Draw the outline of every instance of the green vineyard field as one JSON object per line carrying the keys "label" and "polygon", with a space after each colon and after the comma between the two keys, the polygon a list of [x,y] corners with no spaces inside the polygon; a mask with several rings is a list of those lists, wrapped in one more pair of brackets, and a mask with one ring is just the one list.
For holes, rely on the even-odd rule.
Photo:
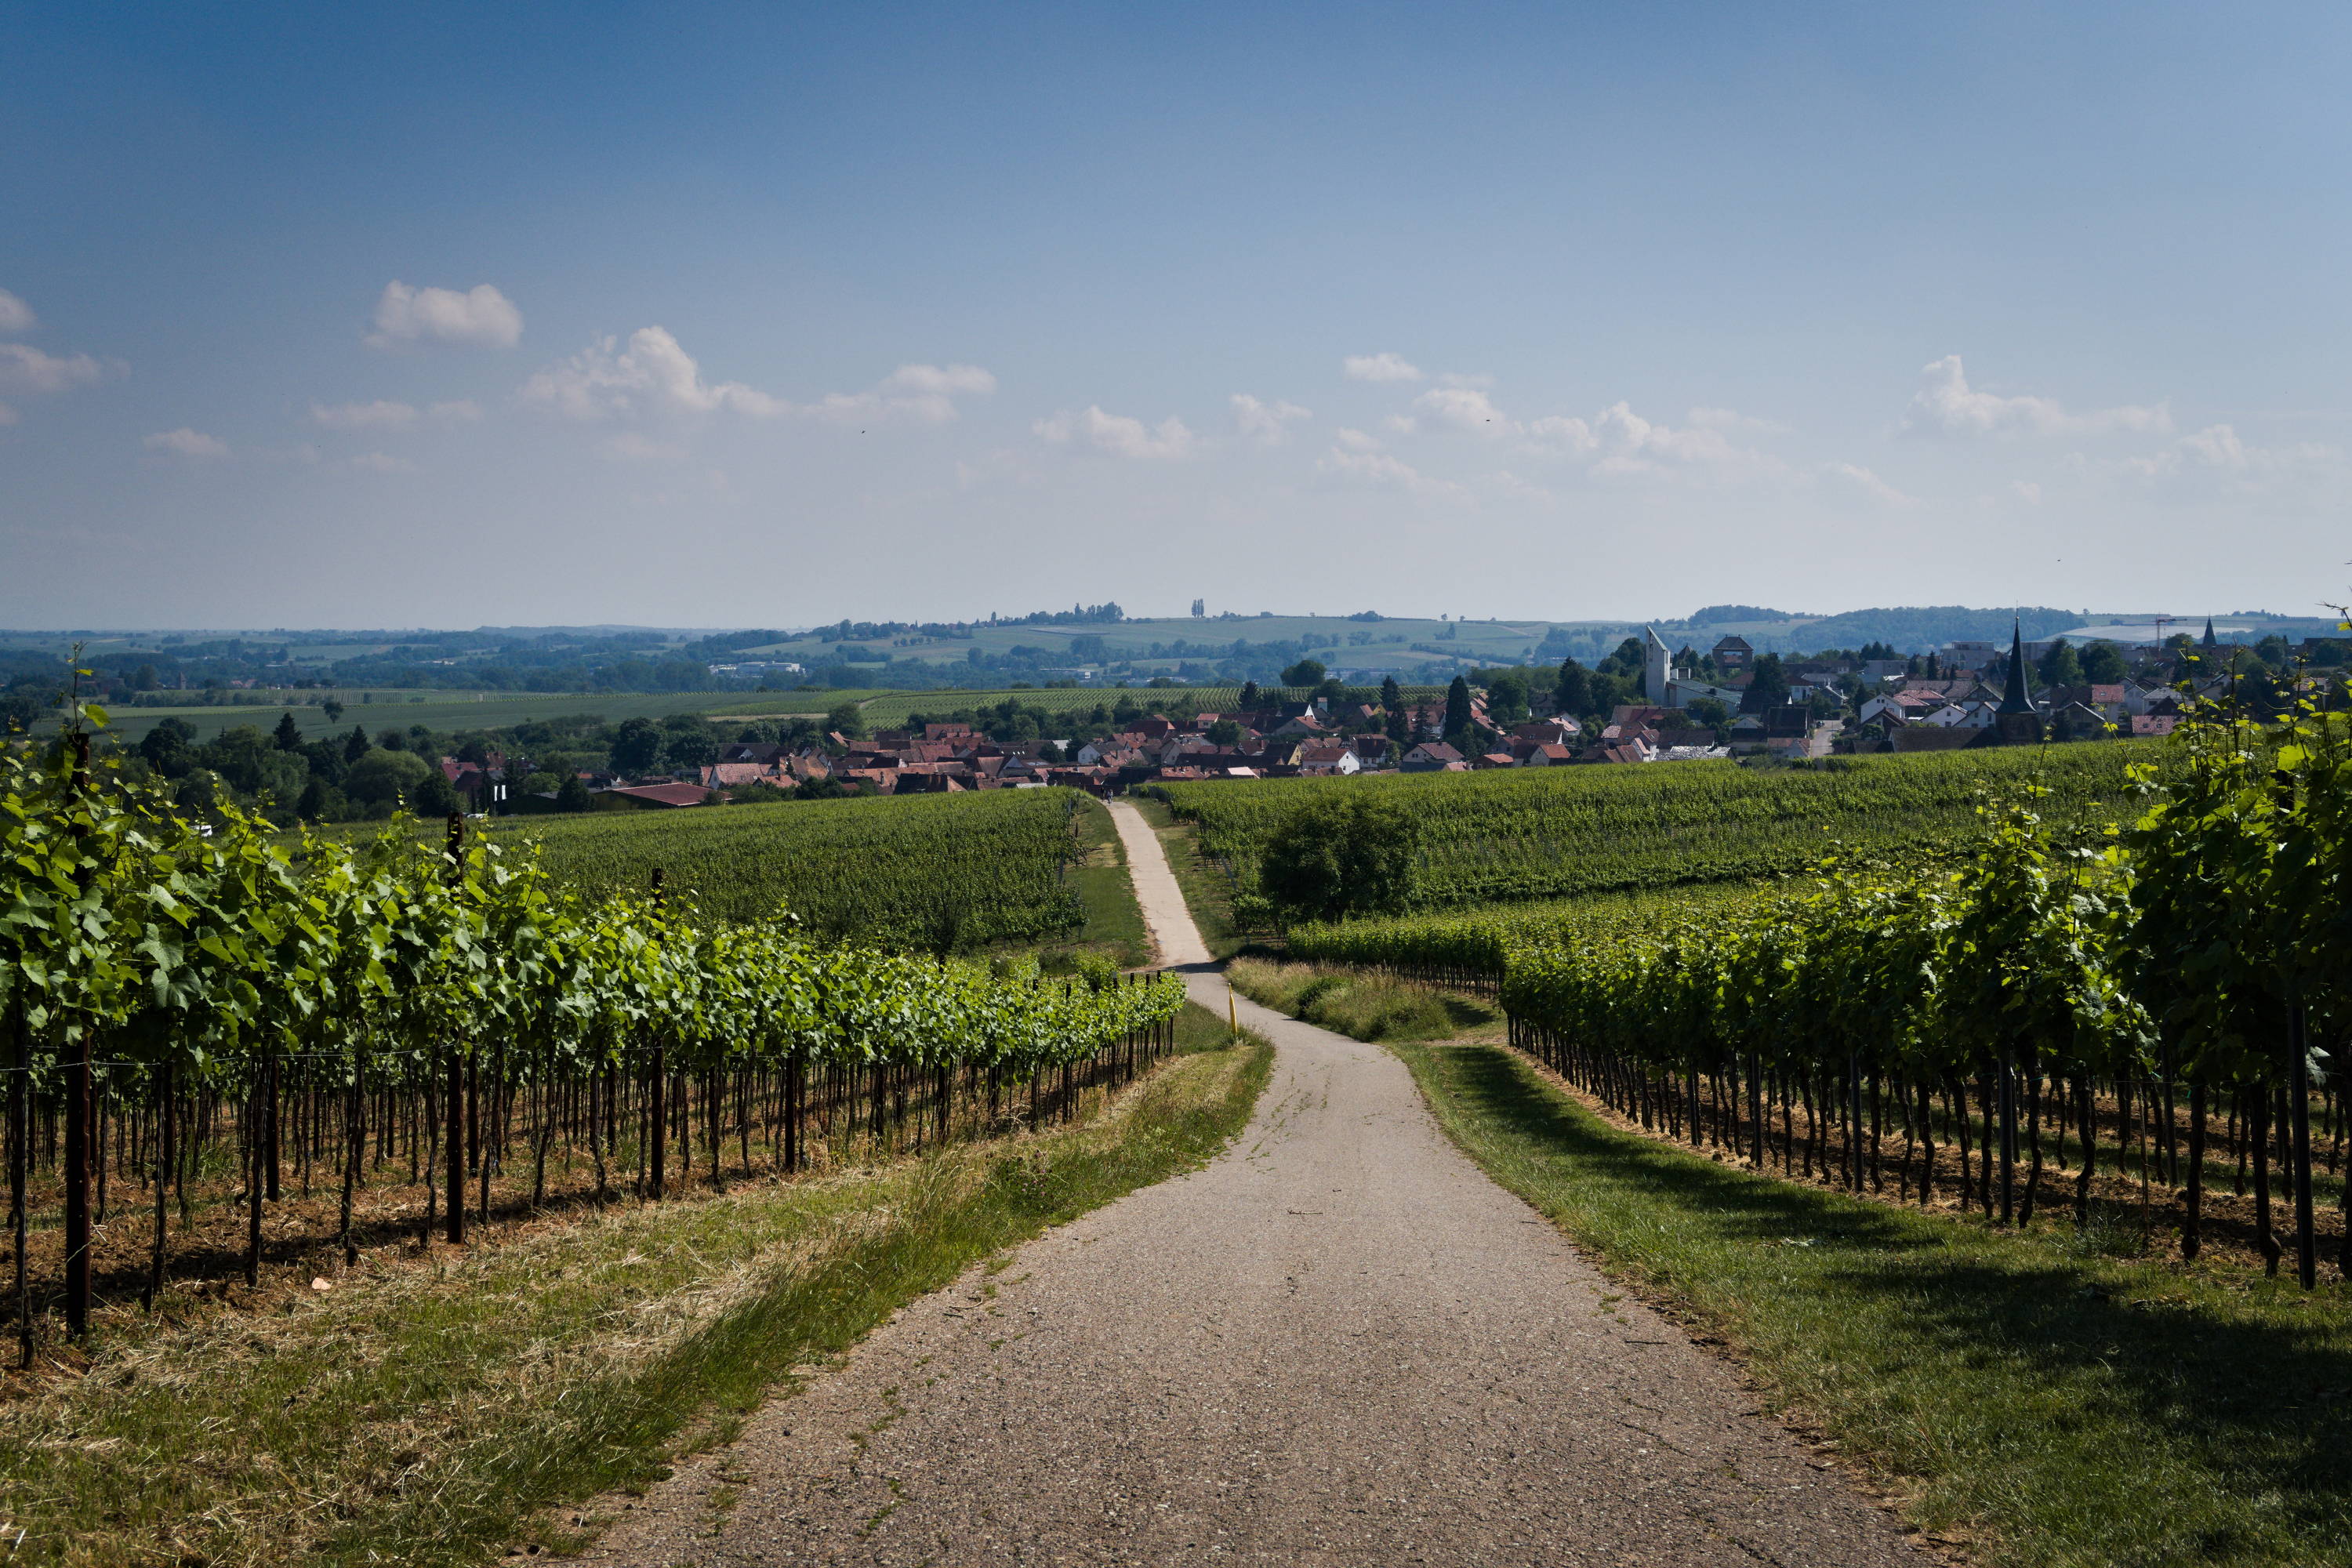
{"label": "green vineyard field", "polygon": [[2054,821],[2076,821],[2121,806],[2127,786],[2126,767],[2165,755],[2154,742],[2111,742],[2044,750],[1995,750],[1834,759],[1812,767],[1758,770],[1709,763],[1234,783],[1181,783],[1157,787],[1179,820],[1196,825],[1203,855],[1226,860],[1243,887],[1254,885],[1256,856],[1269,836],[1298,808],[1345,792],[1371,791],[1407,808],[1423,827],[1414,907],[1423,910],[1566,897],[1591,892],[1795,875],[1836,846],[1865,850],[1932,849],[1971,829],[1979,794],[2038,784],[2051,792],[2043,808]]}
{"label": "green vineyard field", "polygon": [[518,818],[497,833],[507,842],[535,838],[550,873],[592,898],[645,889],[657,867],[673,896],[690,899],[702,912],[728,920],[759,920],[787,907],[818,937],[902,951],[948,952],[1006,941],[1040,941],[1084,925],[1086,910],[1063,872],[1077,849],[1071,823],[1083,800],[1066,789],[786,803],[677,812],[595,814],[576,818]]}

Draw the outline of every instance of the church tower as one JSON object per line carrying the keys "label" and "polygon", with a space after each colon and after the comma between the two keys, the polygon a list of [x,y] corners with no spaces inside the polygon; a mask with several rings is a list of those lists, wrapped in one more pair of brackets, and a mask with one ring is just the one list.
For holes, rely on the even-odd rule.
{"label": "church tower", "polygon": [[1644,695],[1651,706],[1671,707],[1669,686],[1675,678],[1671,651],[1653,626],[1645,626],[1645,658]]}
{"label": "church tower", "polygon": [[2021,625],[2013,624],[2012,646],[2009,658],[2004,697],[1995,715],[1995,731],[2001,744],[2035,744],[2043,739],[2043,719],[2030,696],[2021,638]]}

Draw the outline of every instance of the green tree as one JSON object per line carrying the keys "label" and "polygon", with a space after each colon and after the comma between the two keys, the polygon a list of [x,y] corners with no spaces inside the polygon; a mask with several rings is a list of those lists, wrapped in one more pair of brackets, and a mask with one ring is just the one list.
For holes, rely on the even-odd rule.
{"label": "green tree", "polygon": [[615,772],[625,775],[644,773],[653,769],[658,762],[664,739],[660,728],[648,719],[636,717],[625,721],[617,728],[609,748],[610,763]]}
{"label": "green tree", "polygon": [[1556,711],[1580,718],[1598,711],[1593,703],[1591,674],[1573,656],[1563,660],[1556,679],[1554,700]]}
{"label": "green tree", "polygon": [[1714,729],[1717,733],[1718,742],[1722,739],[1731,720],[1731,711],[1721,700],[1714,698],[1702,697],[1692,700],[1684,710],[1689,721]]}
{"label": "green tree", "polygon": [[289,710],[282,713],[281,718],[272,732],[272,738],[277,748],[281,751],[289,752],[301,751],[303,743],[300,729]]}
{"label": "green tree", "polygon": [[717,763],[719,752],[719,743],[706,723],[696,731],[671,733],[664,747],[664,757],[674,768],[699,768]]}
{"label": "green tree", "polygon": [[276,752],[268,736],[256,725],[238,725],[228,728],[198,751],[202,764],[218,774],[240,794],[252,795],[263,787],[263,761]]}
{"label": "green tree", "polygon": [[1243,731],[1238,722],[1230,719],[1220,719],[1208,727],[1204,737],[1212,743],[1221,748],[1230,748],[1239,744],[1243,737]]}
{"label": "green tree", "polygon": [[1381,689],[1381,705],[1385,712],[1393,712],[1402,705],[1403,700],[1402,689],[1392,675],[1383,678]]}
{"label": "green tree", "polygon": [[338,724],[345,710],[344,706],[338,699],[329,698],[322,705],[322,711],[330,724]]}
{"label": "green tree", "polygon": [[462,808],[461,799],[439,768],[427,764],[426,772],[406,796],[406,805],[420,817],[438,819]]}
{"label": "green tree", "polygon": [[1419,830],[1417,821],[1401,806],[1367,793],[1346,793],[1318,799],[1295,812],[1269,838],[1260,862],[1259,889],[1289,921],[1321,920],[1402,910],[1411,901]]}
{"label": "green tree", "polygon": [[1444,733],[1449,744],[1469,731],[1472,721],[1471,697],[1466,679],[1457,674],[1450,683],[1446,700],[1444,722]]}
{"label": "green tree", "polygon": [[409,752],[373,748],[352,764],[346,777],[345,791],[353,799],[372,807],[386,807],[410,794],[432,770],[423,759]]}
{"label": "green tree", "polygon": [[362,726],[356,724],[343,742],[343,759],[346,764],[355,763],[368,753],[373,748]]}
{"label": "green tree", "polygon": [[556,808],[562,812],[580,812],[591,810],[593,803],[587,786],[575,772],[566,775],[556,793]]}
{"label": "green tree", "polygon": [[862,710],[856,702],[849,701],[839,704],[829,710],[826,719],[827,731],[836,732],[848,739],[861,739],[867,733]]}
{"label": "green tree", "polygon": [[156,723],[139,742],[138,752],[156,773],[168,779],[176,780],[185,777],[196,764],[191,745],[194,735],[194,727],[177,717],[166,717]]}
{"label": "green tree", "polygon": [[1310,688],[1318,686],[1326,679],[1327,667],[1319,660],[1307,656],[1282,670],[1280,679],[1286,687]]}
{"label": "green tree", "polygon": [[2083,684],[2084,673],[2079,658],[2063,637],[2053,641],[2038,664],[2037,672],[2042,684],[2046,686],[2070,686]]}
{"label": "green tree", "polygon": [[2091,643],[2084,649],[2080,658],[2081,672],[2084,681],[2095,684],[2112,684],[2123,682],[2128,675],[2127,665],[2119,648],[2114,643],[2102,639]]}
{"label": "green tree", "polygon": [[376,746],[386,751],[405,751],[409,749],[409,737],[405,731],[396,727],[386,727],[376,737]]}
{"label": "green tree", "polygon": [[339,818],[348,808],[348,803],[340,788],[313,773],[296,804],[296,815],[303,821],[314,823],[329,822]]}
{"label": "green tree", "polygon": [[1243,712],[1252,712],[1257,710],[1260,700],[1260,691],[1255,680],[1246,680],[1237,698],[1237,710]]}
{"label": "green tree", "polygon": [[1498,724],[1507,726],[1525,721],[1529,716],[1529,687],[1525,676],[1514,672],[1501,675],[1490,681],[1487,688],[1487,710],[1490,718]]}
{"label": "green tree", "polygon": [[1790,688],[1778,653],[1767,653],[1757,658],[1751,681],[1742,693],[1739,706],[1741,713],[1757,713],[1780,706],[1787,701]]}
{"label": "green tree", "polygon": [[142,664],[135,671],[131,681],[131,689],[136,691],[146,692],[155,690],[158,685],[158,675],[152,664]]}

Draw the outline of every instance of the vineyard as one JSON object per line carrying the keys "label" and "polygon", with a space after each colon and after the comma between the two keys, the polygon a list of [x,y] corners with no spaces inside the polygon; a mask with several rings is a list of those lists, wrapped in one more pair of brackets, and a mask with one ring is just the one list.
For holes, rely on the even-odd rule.
{"label": "vineyard", "polygon": [[[2274,1272],[2287,1255],[2306,1289],[2315,1283],[2323,1229],[2336,1237],[2336,1268],[2352,1278],[2352,1229],[2315,1214],[2314,1161],[2334,1173],[2342,1162],[2352,1100],[2336,1072],[2352,1020],[2352,749],[2341,721],[2308,716],[2269,731],[2217,721],[2187,732],[2172,766],[2139,766],[2110,829],[2065,825],[2064,796],[2031,783],[1985,817],[1965,858],[1920,866],[1843,855],[1803,887],[1480,917],[1315,928],[1294,934],[1298,955],[1499,984],[1514,1043],[1645,1128],[1810,1175],[1928,1201],[1951,1167],[1963,1206],[2020,1225],[2055,1202],[2086,1223],[2102,1180],[2132,1177],[2177,1194],[2180,1251],[2192,1258],[2202,1246],[2212,1162],[2252,1184],[2248,1241]],[[2049,1166],[2071,1156],[2072,1194],[2052,1191]]]}
{"label": "vineyard", "polygon": [[[164,795],[92,763],[85,731],[42,748],[0,752],[0,1016],[6,1020],[12,1302],[23,1359],[53,1330],[78,1338],[104,1299],[156,1300],[174,1281],[174,1235],[203,1235],[195,1268],[235,1267],[252,1286],[265,1266],[334,1244],[347,1263],[383,1235],[357,1215],[363,1193],[401,1186],[415,1200],[371,1212],[456,1243],[527,1174],[533,1210],[561,1172],[585,1168],[598,1205],[626,1193],[649,1200],[758,1169],[792,1173],[856,1153],[940,1143],[1021,1121],[1065,1117],[1087,1085],[1126,1080],[1168,1044],[1183,990],[1170,975],[1052,982],[1009,960],[989,966],[822,944],[770,902],[763,920],[731,921],[665,891],[650,868],[633,894],[566,889],[535,855],[466,837],[455,818],[437,845],[399,824],[365,845],[283,837],[230,807],[201,826],[177,816]],[[1025,809],[1040,841],[1066,833],[1059,800],[974,801]],[[933,827],[934,857],[952,832]]]}
{"label": "vineyard", "polygon": [[577,817],[510,819],[500,838],[535,844],[540,863],[555,881],[595,900],[645,889],[655,868],[665,869],[673,896],[689,899],[705,917],[755,921],[789,908],[810,936],[907,952],[951,952],[995,942],[1044,941],[1077,929],[1087,917],[1065,873],[1084,850],[1074,824],[1083,797],[1059,788],[732,806],[722,810],[599,814]]}
{"label": "vineyard", "polygon": [[2047,750],[1995,750],[1832,759],[1810,767],[1753,771],[1725,763],[1496,770],[1482,773],[1153,785],[1180,820],[1196,825],[1202,855],[1226,865],[1241,888],[1254,887],[1257,856],[1269,837],[1295,814],[1322,800],[1368,792],[1406,809],[1421,828],[1414,904],[1423,910],[1559,898],[1591,892],[1795,875],[1818,859],[1832,841],[1856,850],[1929,849],[1970,829],[1978,789],[2034,784],[2046,816],[2062,824],[2095,819],[2123,798],[2131,764],[2160,762],[2165,752],[2147,742],[2116,742]]}

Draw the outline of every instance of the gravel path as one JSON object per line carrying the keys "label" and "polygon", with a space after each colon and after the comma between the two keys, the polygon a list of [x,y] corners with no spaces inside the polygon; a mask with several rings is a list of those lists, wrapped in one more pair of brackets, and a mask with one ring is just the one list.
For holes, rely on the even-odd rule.
{"label": "gravel path", "polygon": [[[1486,1178],[1439,1133],[1403,1067],[1385,1052],[1240,1001],[1241,1020],[1276,1044],[1277,1068],[1253,1124],[1234,1149],[1202,1170],[1132,1194],[1024,1247],[992,1279],[979,1272],[908,1308],[801,1395],[770,1405],[730,1448],[691,1464],[630,1510],[587,1562],[637,1564],[1925,1564],[1882,1513],[1757,1411],[1731,1372],[1600,1275],[1549,1225]],[[1150,830],[1124,810],[1119,821],[1155,931],[1171,952],[1198,943]],[[1214,973],[1192,974],[1194,999],[1223,1011],[1227,992]]]}

